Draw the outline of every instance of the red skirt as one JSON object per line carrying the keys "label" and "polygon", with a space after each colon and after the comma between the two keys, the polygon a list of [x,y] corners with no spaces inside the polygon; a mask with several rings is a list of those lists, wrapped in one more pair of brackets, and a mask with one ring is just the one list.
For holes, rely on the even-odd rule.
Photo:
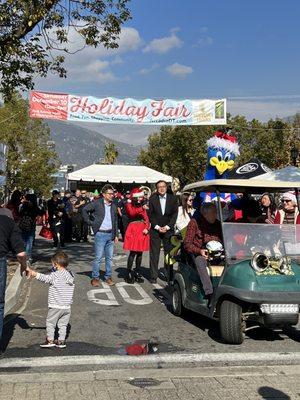
{"label": "red skirt", "polygon": [[143,230],[147,228],[144,222],[130,222],[126,230],[123,248],[125,250],[135,251],[140,252],[149,251],[150,243],[150,237],[149,232],[147,235],[143,234]]}

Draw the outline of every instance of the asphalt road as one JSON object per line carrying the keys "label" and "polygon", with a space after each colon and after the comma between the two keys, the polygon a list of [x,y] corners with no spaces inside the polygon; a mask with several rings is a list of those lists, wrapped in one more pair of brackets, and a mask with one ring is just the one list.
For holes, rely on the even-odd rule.
{"label": "asphalt road", "polygon": [[[20,305],[19,311],[7,317],[4,332],[4,341],[6,349],[4,357],[36,357],[66,355],[123,355],[125,346],[139,339],[152,340],[158,343],[160,353],[221,353],[236,352],[240,353],[255,352],[295,352],[299,350],[300,333],[296,330],[288,335],[260,328],[249,330],[242,346],[233,346],[224,344],[219,333],[218,324],[192,313],[183,319],[171,315],[169,304],[169,294],[164,281],[159,280],[159,285],[155,286],[149,283],[148,255],[144,253],[143,264],[143,272],[146,279],[143,284],[132,286],[123,284],[127,255],[123,253],[121,244],[116,247],[114,259],[113,278],[118,284],[113,288],[99,287],[100,291],[94,290],[90,284],[90,275],[93,256],[93,243],[82,244],[70,244],[65,248],[71,259],[70,269],[76,273],[76,285],[74,303],[72,308],[71,325],[66,350],[40,349],[39,344],[45,339],[45,319],[47,311],[47,286],[35,280],[28,282],[25,287],[29,294],[28,300]],[[54,251],[46,241],[38,240],[36,252],[38,261],[35,266],[38,271],[46,273],[51,269],[50,258]]]}

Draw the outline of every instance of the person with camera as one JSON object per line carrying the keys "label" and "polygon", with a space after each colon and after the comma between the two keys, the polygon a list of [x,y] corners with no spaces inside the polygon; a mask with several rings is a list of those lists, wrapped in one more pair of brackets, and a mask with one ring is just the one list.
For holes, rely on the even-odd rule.
{"label": "person with camera", "polygon": [[[130,194],[131,202],[126,203],[125,207],[129,222],[125,235],[123,248],[130,251],[127,263],[127,274],[125,280],[128,283],[134,283],[135,281],[141,283],[144,281],[140,273],[143,251],[149,251],[150,240],[149,236],[150,224],[147,212],[148,208],[146,198],[145,200],[144,192],[138,188],[134,188]],[[135,269],[133,272],[132,269],[134,260],[135,258]]]}
{"label": "person with camera", "polygon": [[48,214],[48,221],[53,237],[53,247],[58,247],[59,243],[61,248],[65,246],[64,234],[65,236],[65,218],[66,216],[65,205],[60,198],[60,194],[58,190],[52,190],[52,198],[47,202]]}
{"label": "person with camera", "polygon": [[213,292],[212,284],[209,276],[207,270],[208,251],[206,248],[207,243],[211,241],[223,242],[221,224],[217,217],[217,209],[215,203],[203,203],[201,207],[201,215],[197,220],[192,218],[188,225],[184,243],[184,248],[189,255],[191,255],[197,268],[203,287],[203,289],[208,300],[209,300]]}

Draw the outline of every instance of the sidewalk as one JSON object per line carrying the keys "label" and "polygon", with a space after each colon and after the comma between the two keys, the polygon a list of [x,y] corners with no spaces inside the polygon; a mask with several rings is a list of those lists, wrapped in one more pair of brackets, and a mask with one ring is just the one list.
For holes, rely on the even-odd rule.
{"label": "sidewalk", "polygon": [[197,400],[203,399],[208,400],[245,399],[249,400],[264,399],[290,400],[300,399],[300,384],[299,380],[300,366],[279,366],[267,367],[261,366],[193,368],[157,369],[136,370],[128,369],[110,371],[106,370],[65,373],[33,374],[29,373],[7,374],[0,374],[0,400],[60,400],[64,399],[81,400],[141,400]]}

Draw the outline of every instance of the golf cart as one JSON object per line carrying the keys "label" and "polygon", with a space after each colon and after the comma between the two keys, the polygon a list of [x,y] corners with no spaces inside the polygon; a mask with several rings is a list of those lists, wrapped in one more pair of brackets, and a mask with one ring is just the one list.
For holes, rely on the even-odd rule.
{"label": "golf cart", "polygon": [[208,301],[205,297],[199,275],[195,265],[182,246],[173,281],[172,310],[175,315],[180,316],[186,310],[191,310],[206,317],[219,321],[221,334],[226,343],[239,344],[243,342],[247,324],[252,323],[272,328],[280,329],[298,324],[300,297],[300,225],[284,225],[230,222],[224,221],[220,198],[221,193],[238,193],[259,194],[269,192],[277,194],[291,190],[295,190],[297,195],[300,182],[283,182],[253,180],[216,180],[197,182],[186,186],[183,191],[212,192],[217,194],[219,217],[222,225],[223,243],[216,242],[208,244],[208,252],[209,256],[207,269],[211,279],[214,290],[212,298]]}

